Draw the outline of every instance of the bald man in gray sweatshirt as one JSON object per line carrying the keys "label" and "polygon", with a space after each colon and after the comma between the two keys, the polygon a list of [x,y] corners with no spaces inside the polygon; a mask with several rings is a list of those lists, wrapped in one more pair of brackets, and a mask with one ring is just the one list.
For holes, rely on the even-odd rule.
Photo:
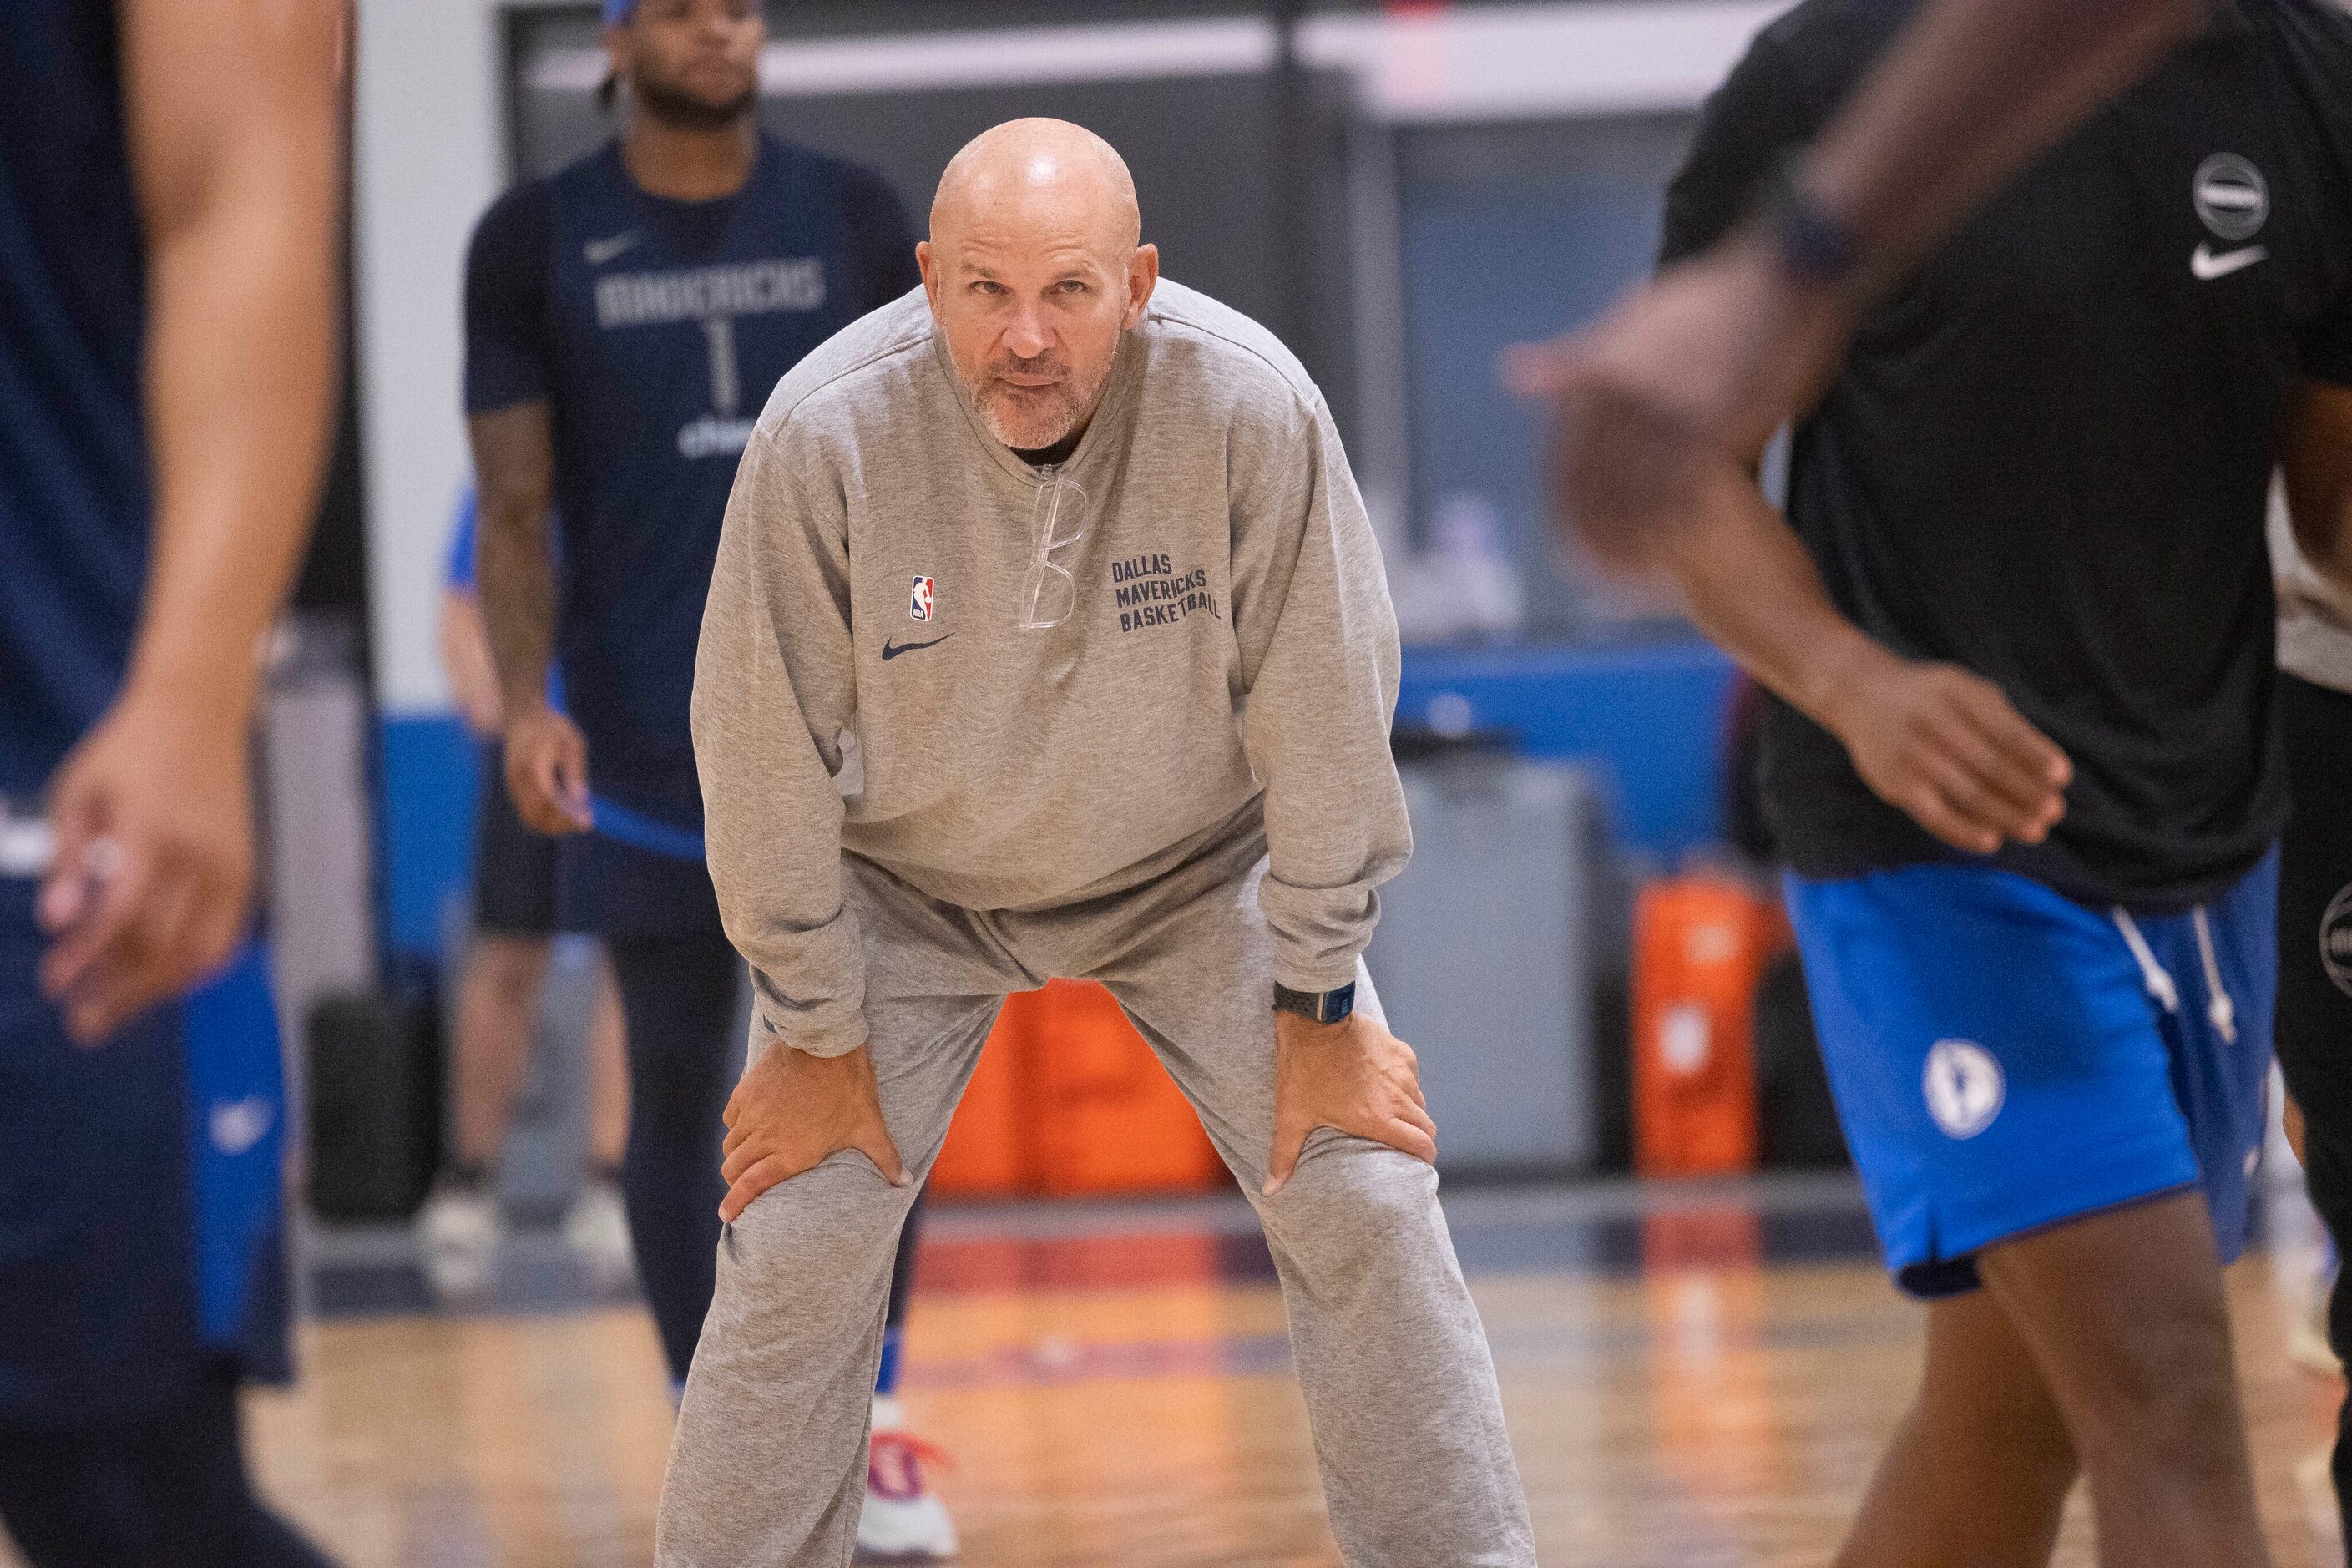
{"label": "bald man in gray sweatshirt", "polygon": [[840,1568],[851,1550],[894,1238],[1005,995],[1063,975],[1104,983],[1171,1070],[1259,1212],[1280,1277],[1335,1535],[1351,1568],[1521,1568],[1536,1559],[1486,1342],[1435,1199],[1434,1140],[1409,1049],[1387,1032],[1360,965],[1384,881],[1409,858],[1411,835],[1388,744],[1399,658],[1381,559],[1327,407],[1300,365],[1267,331],[1199,293],[1160,280],[1124,164],[1106,143],[1066,123],[1005,124],[964,149],[944,176],[920,260],[925,288],[847,328],[780,384],[742,459],[704,622],[692,711],[712,872],[729,931],[754,975],[751,1062],[729,1110],[719,1283],[682,1405],[657,1532],[660,1568]]}

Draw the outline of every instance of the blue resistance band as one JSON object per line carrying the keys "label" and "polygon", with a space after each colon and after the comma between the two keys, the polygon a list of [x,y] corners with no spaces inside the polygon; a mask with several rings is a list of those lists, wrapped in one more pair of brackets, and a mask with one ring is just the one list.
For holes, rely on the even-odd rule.
{"label": "blue resistance band", "polygon": [[590,795],[592,830],[619,843],[669,858],[701,863],[707,856],[702,834],[649,817],[600,796]]}

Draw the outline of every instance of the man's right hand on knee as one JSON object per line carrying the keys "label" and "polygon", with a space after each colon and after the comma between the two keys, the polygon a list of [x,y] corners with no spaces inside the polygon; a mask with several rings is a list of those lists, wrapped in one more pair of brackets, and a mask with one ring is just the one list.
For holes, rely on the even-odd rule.
{"label": "man's right hand on knee", "polygon": [[835,1152],[853,1151],[865,1154],[893,1186],[911,1185],[882,1116],[869,1050],[864,1047],[835,1058],[815,1057],[773,1041],[739,1083],[725,1110],[724,1176],[730,1186],[719,1208],[721,1221],[731,1224],[767,1189],[812,1169]]}

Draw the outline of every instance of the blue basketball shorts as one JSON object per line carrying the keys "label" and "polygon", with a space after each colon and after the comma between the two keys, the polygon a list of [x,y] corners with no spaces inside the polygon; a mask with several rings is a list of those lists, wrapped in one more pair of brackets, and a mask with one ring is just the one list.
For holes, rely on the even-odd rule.
{"label": "blue basketball shorts", "polygon": [[285,1375],[287,1304],[281,1208],[286,1108],[277,1026],[263,952],[252,945],[187,996],[142,1015],[97,1047],[75,1045],[36,984],[45,941],[33,923],[31,881],[0,877],[0,1428],[79,1427],[145,1419],[184,1400],[205,1370],[226,1363],[248,1377]]}
{"label": "blue basketball shorts", "polygon": [[1931,1299],[1976,1288],[1978,1250],[2044,1227],[2192,1185],[2202,1188],[2224,1261],[2236,1258],[2247,1238],[2250,1192],[2264,1140],[2277,959],[2274,921],[2279,867],[2275,850],[2223,895],[2191,910],[2160,915],[2085,906],[2015,873],[1979,866],[1920,865],[1838,880],[1784,879],[1829,1077],[1888,1268],[1906,1292]]}

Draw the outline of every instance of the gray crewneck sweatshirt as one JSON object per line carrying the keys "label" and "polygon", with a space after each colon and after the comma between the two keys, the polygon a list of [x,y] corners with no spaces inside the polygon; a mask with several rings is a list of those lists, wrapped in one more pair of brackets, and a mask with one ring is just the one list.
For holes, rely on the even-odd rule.
{"label": "gray crewneck sweatshirt", "polygon": [[[1411,837],[1388,740],[1398,680],[1397,637],[1381,558],[1328,408],[1302,366],[1268,331],[1202,294],[1163,279],[1142,324],[1124,335],[1098,411],[1066,463],[1036,470],[992,437],[970,405],[919,289],[847,328],[795,367],[772,395],[737,474],[701,634],[692,710],[711,872],[729,935],[751,965],[761,1027],[795,1047],[832,1056],[863,1044],[864,954],[841,896],[845,848],[945,902],[982,910],[1060,908],[1138,887],[1263,816],[1270,864],[1258,893],[1284,984],[1319,991],[1349,983],[1378,916],[1376,889],[1409,858]],[[1082,535],[1049,554],[1075,581],[1075,609],[1060,626],[1023,629],[1024,587],[1038,556],[1039,490],[1062,480],[1083,491]]]}

